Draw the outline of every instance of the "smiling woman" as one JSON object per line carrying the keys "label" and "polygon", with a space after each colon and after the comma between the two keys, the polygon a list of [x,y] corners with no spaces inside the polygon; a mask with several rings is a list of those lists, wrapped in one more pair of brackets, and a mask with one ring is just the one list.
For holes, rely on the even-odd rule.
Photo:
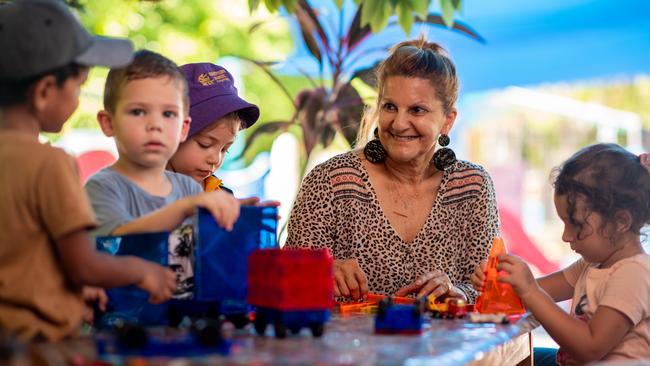
{"label": "smiling woman", "polygon": [[459,297],[473,303],[477,295],[469,282],[474,266],[488,256],[492,238],[499,233],[499,222],[493,185],[490,176],[481,166],[464,161],[457,161],[453,151],[444,147],[449,144],[448,136],[457,115],[455,104],[458,94],[458,81],[454,65],[440,46],[422,38],[397,44],[377,69],[378,95],[376,107],[368,130],[374,128],[374,138],[361,150],[355,150],[335,157],[313,169],[304,180],[289,219],[287,247],[327,247],[332,251],[335,261],[335,294],[357,298],[369,292],[400,296],[432,294],[437,297]]}

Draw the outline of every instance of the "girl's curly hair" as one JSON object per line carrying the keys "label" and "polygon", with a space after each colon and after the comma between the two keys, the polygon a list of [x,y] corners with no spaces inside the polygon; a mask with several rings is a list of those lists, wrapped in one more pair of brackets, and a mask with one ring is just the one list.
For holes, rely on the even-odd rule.
{"label": "girl's curly hair", "polygon": [[597,213],[603,217],[603,225],[599,229],[602,234],[604,228],[615,222],[615,215],[622,210],[627,210],[632,218],[630,231],[638,235],[643,227],[650,222],[650,173],[640,162],[640,158],[618,145],[609,143],[602,143],[589,146],[582,149],[553,171],[555,195],[567,195],[569,220],[580,229],[582,224],[577,222],[575,218],[577,197],[584,198],[588,211]]}

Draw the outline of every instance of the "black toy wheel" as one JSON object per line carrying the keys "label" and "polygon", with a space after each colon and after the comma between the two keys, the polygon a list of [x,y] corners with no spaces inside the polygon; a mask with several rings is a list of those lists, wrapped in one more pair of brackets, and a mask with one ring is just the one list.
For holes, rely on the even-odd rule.
{"label": "black toy wheel", "polygon": [[247,314],[241,313],[243,314],[236,314],[228,315],[226,319],[232,323],[237,329],[241,329],[245,327],[249,322],[249,318]]}
{"label": "black toy wheel", "polygon": [[168,321],[170,326],[173,327],[178,327],[181,323],[183,319],[183,316],[179,309],[176,306],[170,305],[168,312]]}
{"label": "black toy wheel", "polygon": [[254,327],[257,334],[261,336],[265,335],[266,328],[267,326],[267,320],[257,314],[254,323]]}
{"label": "black toy wheel", "polygon": [[115,330],[118,342],[127,349],[135,350],[144,348],[148,342],[148,337],[145,329],[141,326],[133,324],[124,323],[117,325]]}
{"label": "black toy wheel", "polygon": [[428,299],[424,296],[422,296],[417,299],[415,303],[415,306],[419,314],[423,314],[426,311],[428,303]]}
{"label": "black toy wheel", "polygon": [[286,326],[282,323],[278,321],[277,320],[274,324],[274,329],[276,338],[286,338],[287,334],[287,330]]}
{"label": "black toy wheel", "polygon": [[323,335],[324,331],[324,325],[325,324],[321,323],[310,324],[310,329],[312,333],[313,337],[320,337]]}
{"label": "black toy wheel", "polygon": [[218,345],[222,339],[222,325],[221,321],[217,320],[205,319],[200,319],[193,323],[192,330],[194,334],[198,340],[199,344],[205,347],[209,347]]}
{"label": "black toy wheel", "polygon": [[378,304],[378,316],[382,317],[385,316],[386,311],[393,305],[393,299],[390,297],[386,297],[381,300]]}

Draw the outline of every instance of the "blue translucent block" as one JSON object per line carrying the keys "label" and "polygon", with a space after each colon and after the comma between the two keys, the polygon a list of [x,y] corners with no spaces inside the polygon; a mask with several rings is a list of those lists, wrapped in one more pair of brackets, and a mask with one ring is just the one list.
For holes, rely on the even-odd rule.
{"label": "blue translucent block", "polygon": [[[197,335],[190,330],[174,330],[155,328],[147,330],[147,340],[145,345],[141,347],[128,347],[128,345],[122,344],[116,335],[112,333],[104,331],[99,333],[95,336],[97,353],[100,358],[110,360],[110,356],[129,356],[152,357],[194,357],[214,354],[229,355],[232,344],[230,341],[222,339],[215,344],[207,345],[202,344]],[[117,362],[117,364],[122,364],[122,362]]]}
{"label": "blue translucent block", "polygon": [[235,223],[233,230],[229,232],[218,226],[209,212],[204,209],[198,209],[198,223],[195,233],[195,264],[194,268],[195,280],[195,300],[202,301],[240,301],[245,304],[247,293],[247,266],[248,258],[255,249],[262,249],[277,248],[277,207],[261,207],[243,206],[241,211],[239,220]]}
{"label": "blue translucent block", "polygon": [[408,305],[397,304],[386,307],[383,311],[380,308],[375,318],[375,332],[382,334],[418,334],[421,332],[424,321],[420,311],[413,305]]}
{"label": "blue translucent block", "polygon": [[156,232],[150,233],[131,234],[122,236],[105,236],[97,237],[96,242],[97,249],[101,251],[107,252],[113,255],[131,255],[164,265],[168,264],[168,244],[169,232]]}
{"label": "blue translucent block", "polygon": [[[277,248],[277,207],[242,207],[240,216],[232,231],[227,232],[216,223],[209,211],[199,208],[193,218],[193,259],[194,289],[191,297],[187,299],[178,299],[159,305],[153,305],[148,302],[149,294],[133,286],[107,290],[109,301],[106,314],[98,314],[96,324],[99,328],[112,327],[120,321],[146,326],[156,326],[177,325],[177,320],[185,316],[195,318],[222,314],[235,316],[246,320],[250,308],[246,302],[247,290],[247,273],[248,257],[254,249]],[[169,241],[170,233],[166,232],[101,237],[97,238],[97,249],[116,255],[133,255],[165,266],[169,265]]]}
{"label": "blue translucent block", "polygon": [[[147,326],[167,324],[168,304],[162,304],[155,305],[148,302],[149,294],[132,285],[120,288],[106,289],[109,299],[106,312],[96,317],[96,327],[101,328],[112,327],[122,321]],[[153,233],[135,234],[120,236],[110,236],[98,237],[96,241],[97,249],[101,251],[105,251],[113,255],[132,255],[167,266],[168,256],[168,232]]]}

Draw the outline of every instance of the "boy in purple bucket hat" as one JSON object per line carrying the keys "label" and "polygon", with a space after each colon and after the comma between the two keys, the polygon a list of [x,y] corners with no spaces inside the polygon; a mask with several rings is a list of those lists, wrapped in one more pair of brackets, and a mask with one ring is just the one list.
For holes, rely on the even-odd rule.
{"label": "boy in purple bucket hat", "polygon": [[204,186],[205,191],[223,188],[220,180],[212,175],[222,165],[225,155],[234,141],[238,131],[249,127],[256,122],[260,114],[259,108],[255,105],[247,102],[238,96],[232,75],[223,67],[209,63],[191,63],[180,67],[184,74],[189,86],[190,110],[191,122],[187,140],[181,144],[168,163],[168,169],[191,177]]}

